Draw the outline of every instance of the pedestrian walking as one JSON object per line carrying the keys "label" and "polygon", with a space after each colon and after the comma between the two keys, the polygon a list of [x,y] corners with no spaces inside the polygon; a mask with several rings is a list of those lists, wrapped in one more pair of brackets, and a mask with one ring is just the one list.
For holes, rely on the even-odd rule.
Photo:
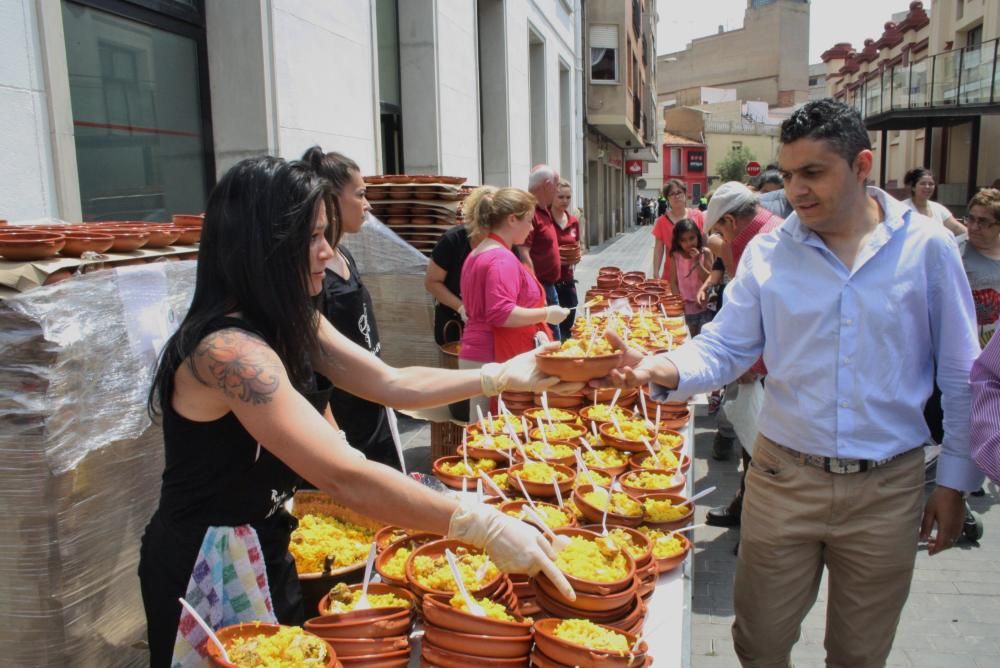
{"label": "pedestrian walking", "polygon": [[[604,382],[628,387],[652,383],[653,399],[678,400],[734,380],[762,355],[769,372],[742,512],[743,531],[734,586],[734,645],[743,666],[787,666],[804,617],[815,602],[824,568],[830,571],[825,645],[828,666],[884,666],[909,589],[919,539],[926,540],[932,557],[951,546],[961,531],[965,514],[963,494],[978,487],[983,477],[969,456],[969,371],[978,352],[972,297],[953,236],[878,189],[864,186],[874,164],[870,141],[860,113],[844,104],[827,98],[803,105],[782,124],[779,163],[795,212],[776,233],[758,236],[747,247],[720,314],[700,334],[676,350],[653,357],[627,352],[622,366]],[[936,378],[943,391],[946,433],[937,469],[937,486],[924,504],[924,444],[929,433],[921,412]]]}
{"label": "pedestrian walking", "polygon": [[687,185],[679,179],[670,179],[663,189],[663,193],[669,204],[668,210],[658,218],[653,227],[652,232],[654,239],[653,278],[670,277],[670,250],[673,239],[673,229],[675,224],[681,220],[688,219],[696,223],[699,228],[703,227],[703,213],[696,209],[688,208],[687,193]]}
{"label": "pedestrian walking", "polygon": [[909,189],[911,196],[902,202],[907,206],[945,226],[950,231],[957,236],[967,233],[965,228],[951,213],[945,206],[931,199],[936,191],[936,182],[933,174],[929,169],[918,167],[908,171],[904,176],[904,183]]}

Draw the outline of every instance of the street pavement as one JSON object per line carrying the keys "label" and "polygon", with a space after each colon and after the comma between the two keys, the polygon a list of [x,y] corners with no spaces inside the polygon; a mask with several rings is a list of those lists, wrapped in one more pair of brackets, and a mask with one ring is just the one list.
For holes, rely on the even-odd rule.
{"label": "street pavement", "polygon": [[[1000,510],[1000,489],[987,483],[985,496],[971,499],[972,508],[980,514],[984,523],[984,537],[978,545],[962,539],[955,548],[930,558],[922,547],[918,554],[911,592],[902,616],[888,666],[922,668],[1000,668]],[[692,668],[729,668],[739,665],[732,646],[731,627],[733,620],[732,589],[736,558],[733,553],[739,531],[707,527],[697,530],[692,607]],[[696,521],[703,522],[708,508],[728,502],[739,488],[738,455],[719,463],[710,458],[716,418],[702,414],[696,418],[694,477],[696,490],[718,487],[697,509]],[[609,265],[628,270],[651,271],[653,245],[649,227],[641,227],[622,234],[586,254],[577,269],[580,293],[593,284],[599,267]],[[804,620],[801,637],[792,654],[795,668],[818,668],[824,665],[825,579],[817,603]],[[426,424],[403,418],[400,424],[407,463],[412,470],[429,471],[429,429]]]}

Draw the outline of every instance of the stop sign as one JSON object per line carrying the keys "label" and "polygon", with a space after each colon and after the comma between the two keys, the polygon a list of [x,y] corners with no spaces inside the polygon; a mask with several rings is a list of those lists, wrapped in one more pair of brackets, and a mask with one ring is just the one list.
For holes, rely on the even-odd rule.
{"label": "stop sign", "polygon": [[748,176],[755,177],[761,174],[761,164],[755,161],[747,162],[746,169],[746,173]]}

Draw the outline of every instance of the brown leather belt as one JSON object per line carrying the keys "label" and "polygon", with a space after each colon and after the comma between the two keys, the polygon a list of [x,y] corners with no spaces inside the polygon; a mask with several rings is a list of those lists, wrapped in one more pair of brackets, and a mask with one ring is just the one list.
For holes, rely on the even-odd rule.
{"label": "brown leather belt", "polygon": [[773,444],[794,458],[800,463],[819,468],[827,472],[840,475],[859,473],[874,469],[889,463],[901,455],[897,455],[881,460],[847,459],[848,458],[827,457],[802,453],[782,445],[775,443]]}

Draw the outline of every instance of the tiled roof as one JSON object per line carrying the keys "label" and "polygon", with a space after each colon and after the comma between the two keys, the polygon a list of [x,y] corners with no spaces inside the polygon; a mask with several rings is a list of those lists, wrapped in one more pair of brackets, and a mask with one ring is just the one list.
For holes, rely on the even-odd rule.
{"label": "tiled roof", "polygon": [[662,144],[672,145],[703,146],[702,142],[695,141],[679,135],[673,134],[669,132],[662,132]]}

